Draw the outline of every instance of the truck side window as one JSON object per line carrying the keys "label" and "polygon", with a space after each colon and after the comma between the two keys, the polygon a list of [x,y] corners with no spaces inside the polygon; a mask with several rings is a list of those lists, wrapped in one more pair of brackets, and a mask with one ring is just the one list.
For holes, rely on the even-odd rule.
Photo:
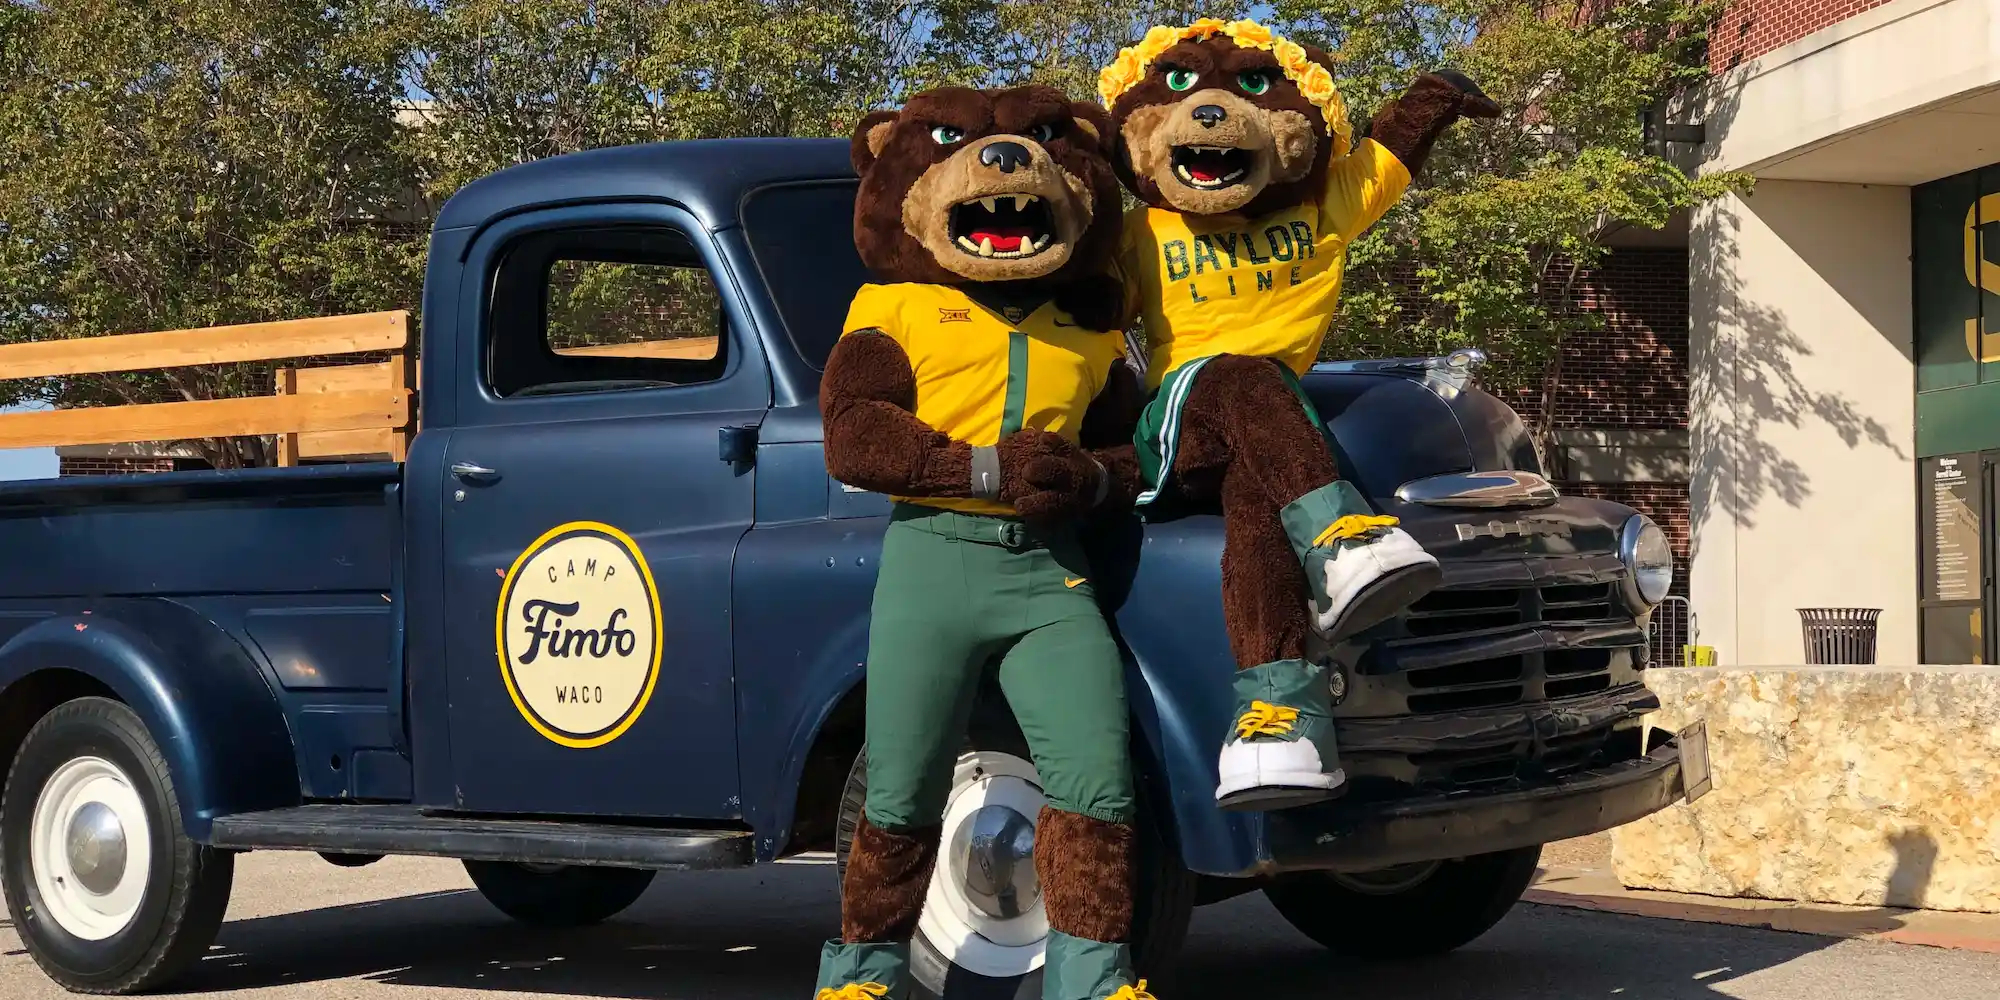
{"label": "truck side window", "polygon": [[696,250],[684,235],[669,229],[632,227],[548,232],[529,235],[508,250],[494,274],[489,300],[485,365],[492,390],[504,397],[583,393],[694,384],[719,379],[726,368],[728,339],[720,291]]}

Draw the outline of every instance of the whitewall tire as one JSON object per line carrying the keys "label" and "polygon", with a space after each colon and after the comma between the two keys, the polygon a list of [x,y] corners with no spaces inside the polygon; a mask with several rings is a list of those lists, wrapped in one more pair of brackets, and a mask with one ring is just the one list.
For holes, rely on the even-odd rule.
{"label": "whitewall tire", "polygon": [[169,768],[139,718],[125,705],[103,698],[83,698],[57,707],[33,726],[11,766],[0,802],[0,872],[9,911],[30,955],[55,982],[76,993],[122,994],[155,989],[176,978],[204,954],[220,927],[233,879],[233,855],[194,844],[185,836]]}

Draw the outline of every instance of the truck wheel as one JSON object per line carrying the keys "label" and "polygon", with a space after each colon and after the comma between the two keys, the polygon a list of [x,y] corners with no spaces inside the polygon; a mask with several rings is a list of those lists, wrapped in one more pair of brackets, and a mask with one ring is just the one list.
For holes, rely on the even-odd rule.
{"label": "truck wheel", "polygon": [[[1042,960],[1048,929],[1032,858],[1034,827],[1045,799],[1020,734],[975,734],[956,765],[944,823],[944,839],[923,914],[911,950],[913,996],[928,1000],[944,996],[947,979],[955,996],[1040,1000]],[[1194,903],[1195,880],[1164,841],[1142,789],[1135,860],[1136,888],[1132,949],[1138,972],[1158,986],[1187,934]],[[866,800],[866,747],[851,767],[835,832],[838,866],[843,883],[847,858]]]}
{"label": "truck wheel", "polygon": [[209,848],[187,839],[168,766],[135,712],[115,701],[93,697],[64,703],[42,718],[27,735],[11,767],[0,805],[0,868],[8,909],[30,955],[51,979],[74,993],[125,994],[158,988],[177,977],[208,950],[223,920],[233,881],[233,854]]}
{"label": "truck wheel", "polygon": [[1537,872],[1540,846],[1446,861],[1417,863],[1364,873],[1299,873],[1284,876],[1263,890],[1279,913],[1299,931],[1339,955],[1356,958],[1410,958],[1444,954],[1472,941],[1493,927],[1521,897]]}
{"label": "truck wheel", "polygon": [[648,870],[587,866],[549,865],[468,860],[462,863],[480,893],[501,912],[522,923],[547,929],[595,925],[631,907],[643,894],[658,873]]}

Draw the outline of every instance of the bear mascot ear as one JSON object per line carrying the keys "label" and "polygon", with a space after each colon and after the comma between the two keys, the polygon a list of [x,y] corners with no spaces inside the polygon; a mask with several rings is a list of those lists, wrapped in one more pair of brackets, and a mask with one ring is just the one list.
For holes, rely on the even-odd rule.
{"label": "bear mascot ear", "polygon": [[1112,150],[1113,127],[1110,115],[1101,105],[1092,101],[1077,101],[1071,103],[1071,113],[1078,132],[1087,137],[1099,152],[1109,156]]}
{"label": "bear mascot ear", "polygon": [[885,110],[868,113],[858,124],[851,139],[851,160],[857,174],[865,174],[879,156],[887,143],[899,112]]}

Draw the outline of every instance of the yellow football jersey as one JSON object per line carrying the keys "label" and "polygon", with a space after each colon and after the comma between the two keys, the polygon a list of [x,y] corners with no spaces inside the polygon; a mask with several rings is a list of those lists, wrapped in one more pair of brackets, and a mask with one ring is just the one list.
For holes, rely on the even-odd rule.
{"label": "yellow football jersey", "polygon": [[[1122,336],[1082,328],[1049,301],[1013,318],[977,302],[961,290],[943,285],[907,284],[863,285],[851,304],[843,335],[873,328],[894,339],[908,355],[916,380],[916,417],[928,426],[973,446],[990,446],[1020,428],[1037,428],[1077,442],[1083,417],[1122,355]],[[971,513],[1014,515],[1011,505],[982,499],[895,497],[906,502]]]}
{"label": "yellow football jersey", "polygon": [[1136,296],[1149,341],[1148,388],[1157,389],[1168,372],[1193,359],[1227,353],[1276,358],[1303,376],[1318,355],[1338,301],[1347,247],[1393,205],[1410,186],[1410,174],[1394,155],[1370,139],[1330,165],[1322,197],[1250,221],[1237,216],[1191,216],[1143,205],[1126,214],[1119,261],[1129,294]]}

